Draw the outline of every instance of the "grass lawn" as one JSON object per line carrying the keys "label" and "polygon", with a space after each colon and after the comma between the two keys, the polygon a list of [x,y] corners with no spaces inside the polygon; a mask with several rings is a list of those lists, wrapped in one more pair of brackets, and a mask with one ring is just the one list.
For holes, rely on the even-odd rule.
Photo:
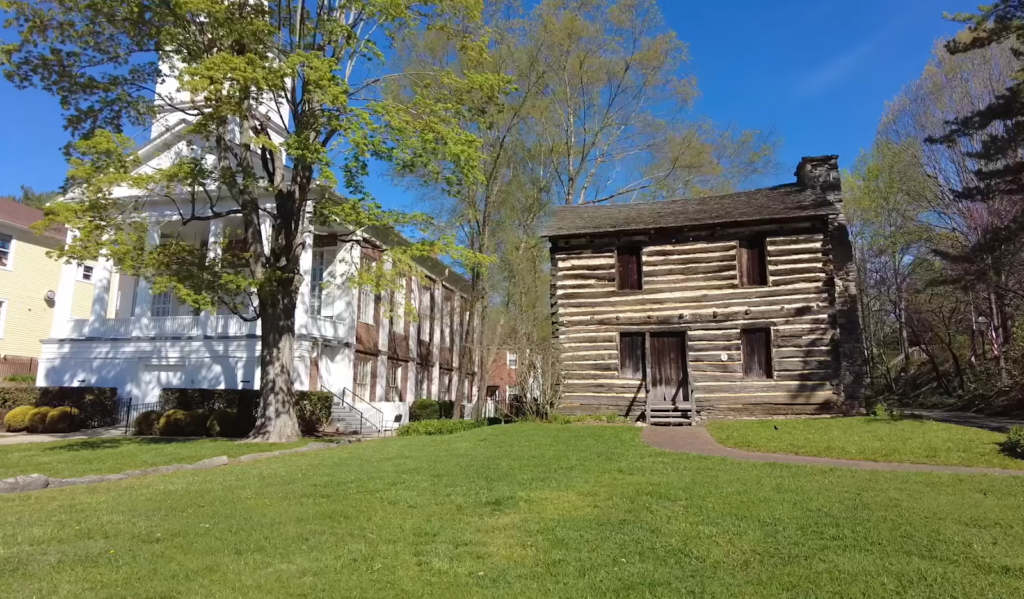
{"label": "grass lawn", "polygon": [[0,597],[291,597],[530,598],[687,597],[717,598],[954,597],[1024,597],[1024,479],[1014,477],[861,471],[751,462],[665,452],[642,445],[636,427],[519,424],[491,427],[446,437],[401,437],[207,471],[185,472],[100,485],[0,497]]}
{"label": "grass lawn", "polygon": [[239,443],[235,440],[215,439],[192,440],[124,437],[21,444],[0,446],[0,478],[37,473],[59,478],[67,478],[95,474],[111,474],[125,471],[179,463],[191,464],[204,459],[222,455],[236,457],[247,454],[288,448],[303,445],[310,440],[289,444],[269,444]]}
{"label": "grass lawn", "polygon": [[713,421],[708,424],[709,431],[718,442],[726,446],[754,451],[859,460],[944,465],[987,467],[1024,470],[1024,461],[1001,454],[999,443],[1006,438],[1004,434],[968,427],[922,420],[890,420],[867,417],[802,420],[784,420]]}

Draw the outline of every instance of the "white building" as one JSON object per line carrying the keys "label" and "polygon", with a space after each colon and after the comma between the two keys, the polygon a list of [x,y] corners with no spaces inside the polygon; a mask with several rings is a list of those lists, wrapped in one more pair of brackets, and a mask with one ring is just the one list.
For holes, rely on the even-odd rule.
{"label": "white building", "polygon": [[[307,229],[301,263],[303,283],[296,312],[295,388],[335,392],[338,421],[390,428],[399,414],[406,423],[409,403],[418,398],[471,400],[474,386],[470,374],[458,381],[459,339],[470,318],[464,299],[469,283],[438,260],[421,260],[422,279],[408,278],[403,296],[394,298],[397,305],[409,302],[418,309],[419,318],[407,317],[403,309],[388,310],[388,300],[367,289],[356,289],[345,280],[365,261],[386,260],[386,245],[403,241],[394,231],[356,231],[338,225]],[[152,294],[150,282],[119,273],[116,264],[101,259],[94,268],[88,290],[75,284],[80,278],[76,265],[64,265],[54,301],[53,322],[39,361],[37,385],[115,387],[134,403],[156,403],[161,388],[251,389],[260,387],[260,321],[248,322],[224,309],[198,313],[169,293]],[[215,252],[241,229],[241,216],[184,224],[172,200],[147,196],[144,207],[150,245],[169,239],[185,240]],[[184,153],[194,154],[201,145],[184,131],[189,120],[165,104],[164,117],[153,126],[151,140],[139,150],[143,169],[162,169]],[[71,312],[76,293],[91,292],[91,317],[74,319]],[[157,86],[164,96],[183,101],[172,78]],[[140,193],[123,189],[126,199]],[[280,139],[284,132],[271,130]]]}

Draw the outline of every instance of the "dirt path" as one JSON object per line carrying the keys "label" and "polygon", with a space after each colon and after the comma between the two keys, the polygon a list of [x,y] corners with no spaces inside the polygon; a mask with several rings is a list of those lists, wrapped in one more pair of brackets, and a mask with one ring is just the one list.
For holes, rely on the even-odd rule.
{"label": "dirt path", "polygon": [[671,451],[729,458],[741,460],[850,468],[856,469],[919,472],[933,472],[963,474],[991,474],[1011,476],[1024,476],[1024,471],[990,468],[876,462],[753,452],[726,447],[716,442],[705,427],[697,426],[669,427],[648,426],[644,428],[642,437],[645,442],[654,447]]}

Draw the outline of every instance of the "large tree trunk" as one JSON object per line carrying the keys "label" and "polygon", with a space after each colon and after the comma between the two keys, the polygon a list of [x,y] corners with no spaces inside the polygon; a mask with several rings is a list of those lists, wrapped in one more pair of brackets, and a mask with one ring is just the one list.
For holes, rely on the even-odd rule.
{"label": "large tree trunk", "polygon": [[295,312],[297,298],[291,284],[291,277],[284,276],[276,281],[268,280],[259,293],[260,314],[262,325],[261,348],[261,401],[256,425],[247,440],[270,442],[290,442],[298,440],[301,436],[294,409],[295,397],[293,374],[294,366]]}

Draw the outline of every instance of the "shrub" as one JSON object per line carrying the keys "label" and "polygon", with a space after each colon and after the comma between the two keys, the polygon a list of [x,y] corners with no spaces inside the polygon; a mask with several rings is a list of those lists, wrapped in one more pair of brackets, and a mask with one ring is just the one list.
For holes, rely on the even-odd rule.
{"label": "shrub", "polygon": [[332,393],[320,391],[298,391],[296,395],[295,407],[299,428],[303,435],[311,435],[316,433],[329,423],[334,396]]}
{"label": "shrub", "polygon": [[238,413],[232,410],[220,409],[211,413],[207,421],[206,427],[207,435],[213,437],[237,437],[237,425]]}
{"label": "shrub", "polygon": [[482,420],[460,420],[436,419],[434,420],[420,420],[401,427],[397,430],[397,436],[428,436],[452,434],[466,431],[481,427],[486,426],[486,422]]}
{"label": "shrub", "polygon": [[66,433],[76,431],[80,429],[79,423],[80,417],[78,410],[67,406],[62,406],[51,410],[46,418],[45,431],[49,433]]}
{"label": "shrub", "polygon": [[1003,441],[1001,446],[1003,451],[1007,454],[1011,456],[1024,459],[1024,426],[1016,425],[1011,427],[1008,433],[1007,438]]}
{"label": "shrub", "polygon": [[437,401],[423,398],[415,400],[410,407],[410,422],[430,420],[436,420],[440,418],[440,409]]}
{"label": "shrub", "polygon": [[66,406],[74,408],[79,411],[82,426],[92,428],[116,424],[119,416],[119,410],[117,398],[117,389],[108,387],[34,387],[22,389],[36,391],[37,397],[34,404],[38,406],[59,407]]}
{"label": "shrub", "polygon": [[186,421],[188,412],[177,409],[172,409],[165,412],[161,417],[157,425],[156,430],[157,435],[162,436],[186,436]]}
{"label": "shrub", "polygon": [[207,427],[211,412],[201,409],[195,409],[187,412],[185,416],[184,432],[184,436],[195,437],[205,437],[207,434]]}
{"label": "shrub", "polygon": [[13,409],[22,406],[30,406],[34,407],[39,397],[39,388],[35,387],[9,386],[0,386],[0,409]]}
{"label": "shrub", "polygon": [[872,417],[881,420],[891,420],[896,421],[904,419],[904,414],[901,410],[887,406],[884,402],[880,402],[875,403],[871,410]]}
{"label": "shrub", "polygon": [[31,374],[16,374],[7,376],[4,380],[8,382],[16,383],[21,384],[27,384],[31,385],[35,383],[36,379],[36,376]]}
{"label": "shrub", "polygon": [[36,434],[45,432],[46,430],[47,417],[52,410],[52,408],[43,406],[34,409],[28,414],[27,432]]}
{"label": "shrub", "polygon": [[133,424],[133,434],[139,436],[154,436],[158,434],[158,426],[163,413],[158,410],[149,410],[141,413],[137,416]]}
{"label": "shrub", "polygon": [[174,409],[188,411],[199,409],[205,410],[211,413],[220,410],[230,410],[235,412],[237,416],[236,425],[236,436],[246,436],[255,425],[260,399],[260,391],[249,389],[178,389],[166,388],[161,390],[159,398],[160,408],[165,411]]}
{"label": "shrub", "polygon": [[9,432],[19,432],[27,430],[29,415],[36,409],[32,406],[19,406],[10,411],[4,418],[5,429]]}

